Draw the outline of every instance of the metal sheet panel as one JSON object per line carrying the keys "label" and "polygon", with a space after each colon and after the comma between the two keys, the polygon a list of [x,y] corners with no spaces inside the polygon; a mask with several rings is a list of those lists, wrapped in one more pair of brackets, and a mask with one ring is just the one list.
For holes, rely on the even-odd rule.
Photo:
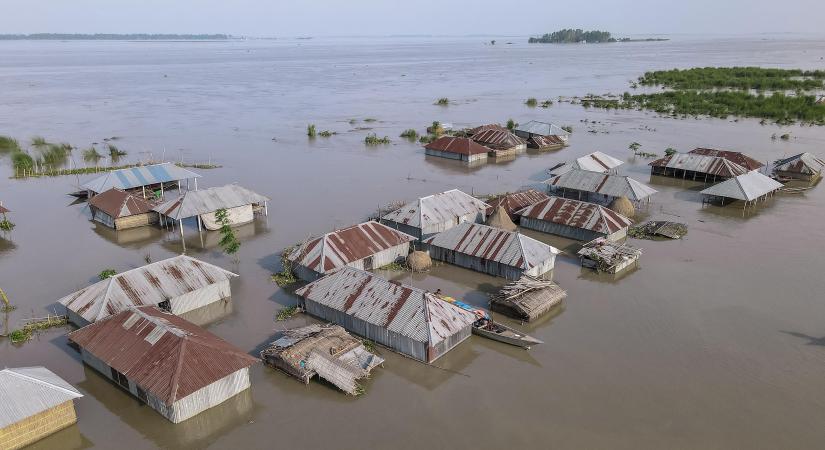
{"label": "metal sheet panel", "polygon": [[756,170],[764,166],[764,164],[740,152],[706,148],[696,148],[688,153],[710,156],[715,156],[723,158],[744,167],[749,170]]}
{"label": "metal sheet panel", "polygon": [[87,182],[80,186],[85,190],[89,190],[96,193],[101,193],[112,188],[117,188],[126,190],[151,185],[201,177],[200,175],[171,163],[160,164],[121,169],[110,171]]}
{"label": "metal sheet panel", "polygon": [[52,408],[65,402],[83,396],[80,392],[51,371],[43,367],[27,367],[23,368],[7,368],[0,371],[0,429]]}
{"label": "metal sheet panel", "polygon": [[152,209],[176,220],[211,213],[220,209],[229,209],[252,204],[263,204],[268,198],[238,185],[232,184],[194,191],[186,191],[179,197],[160,204]]}
{"label": "metal sheet panel", "polygon": [[517,212],[529,206],[550,198],[545,193],[532,189],[512,193],[508,193],[492,199],[487,202],[491,207],[487,210],[488,217],[497,207],[501,206],[510,216],[514,216]]}
{"label": "metal sheet panel", "polygon": [[430,226],[448,223],[458,223],[458,219],[464,216],[482,214],[488,209],[489,205],[459,190],[456,189],[420,198],[403,206],[397,210],[383,216],[382,220],[408,225],[421,229],[425,229]]}
{"label": "metal sheet panel", "polygon": [[482,154],[487,155],[488,149],[470,139],[450,136],[443,136],[430,143],[425,146],[425,149],[466,156]]}
{"label": "metal sheet panel", "polygon": [[508,131],[491,129],[486,129],[488,130],[480,131],[472,136],[473,141],[486,147],[496,149],[526,148],[526,141],[519,137]]}
{"label": "metal sheet panel", "polygon": [[655,168],[665,168],[669,169],[700,173],[728,178],[748,173],[748,169],[734,162],[718,156],[711,156],[699,154],[685,153],[675,153],[651,162],[648,164]]}
{"label": "metal sheet panel", "polygon": [[756,171],[751,172],[732,178],[701,191],[702,194],[735,199],[746,201],[752,201],[758,198],[775,191],[784,186],[782,184]]}
{"label": "metal sheet panel", "polygon": [[606,235],[614,233],[632,225],[632,220],[605,207],[592,203],[557,197],[550,198],[528,207],[518,212],[520,216],[586,230]]}
{"label": "metal sheet panel", "polygon": [[607,195],[614,197],[626,197],[633,201],[641,201],[658,192],[654,189],[630,177],[574,169],[544,182],[555,188],[561,188]]}
{"label": "metal sheet panel", "polygon": [[825,168],[825,159],[819,157],[810,153],[806,152],[791,157],[779,160],[774,163],[774,170],[791,173],[797,173],[805,175],[813,175],[820,174]]}

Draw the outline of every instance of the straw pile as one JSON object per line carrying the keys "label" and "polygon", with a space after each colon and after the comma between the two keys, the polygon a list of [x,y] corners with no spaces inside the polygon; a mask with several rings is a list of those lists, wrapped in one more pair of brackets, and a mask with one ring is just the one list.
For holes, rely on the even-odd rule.
{"label": "straw pile", "polygon": [[611,202],[608,207],[612,210],[617,213],[625,216],[631,219],[635,214],[635,208],[631,201],[627,197],[621,196],[623,197],[618,197]]}
{"label": "straw pile", "polygon": [[516,231],[517,227],[510,218],[506,211],[502,206],[498,206],[490,217],[488,218],[486,223],[487,225],[507,231]]}
{"label": "straw pile", "polygon": [[430,269],[433,265],[432,260],[428,253],[421,251],[413,251],[407,258],[407,264],[412,271],[417,272],[424,272]]}

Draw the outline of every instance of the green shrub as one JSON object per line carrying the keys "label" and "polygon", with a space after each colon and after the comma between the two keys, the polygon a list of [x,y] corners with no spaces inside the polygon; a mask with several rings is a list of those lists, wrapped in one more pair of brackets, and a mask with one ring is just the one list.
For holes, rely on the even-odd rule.
{"label": "green shrub", "polygon": [[525,101],[525,105],[526,105],[529,107],[536,107],[538,104],[538,102],[536,98],[529,98]]}
{"label": "green shrub", "polygon": [[309,138],[313,138],[316,137],[317,133],[316,132],[316,127],[314,124],[311,124],[307,125],[307,135]]}
{"label": "green shrub", "polygon": [[379,138],[375,133],[369,133],[365,138],[365,144],[369,146],[381,145],[385,145],[390,143],[391,141],[388,136],[384,136],[383,138]]}
{"label": "green shrub", "polygon": [[407,129],[400,134],[400,137],[405,138],[410,140],[414,140],[418,138],[419,136],[418,132],[414,129]]}
{"label": "green shrub", "polygon": [[102,280],[110,278],[116,275],[117,271],[113,269],[109,268],[110,269],[105,269],[101,271],[98,275],[99,280]]}
{"label": "green shrub", "polygon": [[446,106],[450,104],[450,100],[448,98],[444,97],[440,98],[436,101],[436,104],[442,106]]}

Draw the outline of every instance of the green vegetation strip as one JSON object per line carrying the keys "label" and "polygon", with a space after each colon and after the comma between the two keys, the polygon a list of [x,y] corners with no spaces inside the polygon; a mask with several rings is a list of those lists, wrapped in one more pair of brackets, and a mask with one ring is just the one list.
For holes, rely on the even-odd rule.
{"label": "green vegetation strip", "polygon": [[706,89],[725,88],[743,90],[808,90],[825,88],[825,70],[804,71],[799,69],[782,69],[751,67],[732,67],[728,68],[704,67],[705,68],[678,69],[648,72],[639,78],[639,84],[649,86],[658,85],[678,90],[691,89]]}

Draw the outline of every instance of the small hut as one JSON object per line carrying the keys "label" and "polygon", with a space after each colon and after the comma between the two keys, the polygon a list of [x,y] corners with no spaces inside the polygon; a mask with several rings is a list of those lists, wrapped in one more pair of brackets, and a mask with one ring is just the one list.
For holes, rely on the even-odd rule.
{"label": "small hut", "polygon": [[134,306],[154,305],[176,314],[182,314],[230,297],[230,279],[238,275],[213,265],[185,255],[181,255],[153,263],[112,276],[73,293],[58,301],[67,309],[69,321],[80,327],[87,325]]}
{"label": "small hut", "polygon": [[553,247],[518,233],[498,229],[484,225],[465,222],[449,230],[428,238],[424,242],[432,258],[470,269],[511,280],[518,280],[523,274],[539,277],[552,272],[556,255],[560,252]]}
{"label": "small hut", "polygon": [[820,178],[825,167],[825,159],[819,157],[810,153],[806,152],[775,161],[773,171],[775,176],[781,178],[809,181],[814,181]]}
{"label": "small hut", "polygon": [[734,151],[705,148],[697,148],[690,151],[689,154],[693,154],[709,156],[720,157],[725,159],[747,169],[749,171],[757,170],[764,166],[764,164],[757,160],[743,153]]}
{"label": "small hut", "polygon": [[632,218],[635,214],[635,207],[631,201],[626,197],[623,196],[614,198],[608,206],[609,209],[619,214],[628,218]]}
{"label": "small hut", "polygon": [[286,258],[292,262],[292,269],[298,277],[306,281],[312,281],[339,267],[347,266],[365,270],[376,269],[405,258],[409,252],[410,242],[416,238],[377,222],[369,221],[329,233],[317,238],[309,240],[291,251]]}
{"label": "small hut", "polygon": [[449,229],[463,222],[472,222],[483,223],[486,219],[486,211],[490,208],[488,204],[457,189],[448,191],[420,198],[403,206],[396,210],[383,216],[381,222],[391,227],[420,239],[426,238]]}
{"label": "small hut", "polygon": [[569,140],[570,134],[559,126],[549,123],[532,120],[522,124],[517,125],[514,130],[514,134],[524,139],[528,139],[534,136],[555,136],[560,140],[567,144]]}
{"label": "small hut", "polygon": [[527,148],[543,151],[558,150],[564,147],[567,144],[560,137],[555,135],[547,136],[541,136],[535,135],[526,139]]}
{"label": "small hut", "polygon": [[443,136],[430,143],[425,146],[425,155],[457,160],[468,163],[473,163],[485,161],[488,156],[489,149],[467,138],[448,136]]}
{"label": "small hut", "polygon": [[723,180],[747,173],[749,169],[721,156],[714,156],[696,153],[673,153],[662,158],[653,161],[648,164],[651,168],[651,174],[685,179],[709,181]]}
{"label": "small hut", "polygon": [[640,202],[648,199],[658,191],[630,177],[578,169],[573,169],[544,182],[553,190],[565,197],[569,194],[573,194],[580,200],[588,200],[592,196],[607,198],[625,197],[634,202]]}
{"label": "small hut", "polygon": [[205,330],[178,317],[152,306],[145,306],[126,310],[68,334],[69,341],[80,347],[82,361],[172,422],[179,423],[225,401],[250,387],[249,367],[259,361]]}
{"label": "small hut", "polygon": [[73,400],[84,396],[79,391],[45,367],[27,367],[0,369],[0,448],[11,450],[23,448],[76,423],[77,419]]}
{"label": "small hut", "polygon": [[586,243],[578,253],[580,257],[582,266],[602,272],[614,274],[618,273],[629,267],[636,265],[642,253],[641,249],[636,248],[603,238],[598,238],[590,242]]}
{"label": "small hut", "polygon": [[351,332],[371,340],[412,358],[427,363],[433,362],[470,336],[476,318],[474,314],[444,301],[424,290],[387,280],[365,271],[349,267],[344,267],[297,290],[296,294],[301,297],[301,304],[309,314],[340,325]]}
{"label": "small hut", "polygon": [[534,189],[528,189],[512,193],[508,193],[487,199],[487,202],[490,206],[487,211],[487,215],[490,215],[500,206],[504,208],[511,220],[518,220],[517,212],[529,206],[550,198],[544,193]]}
{"label": "small hut", "polygon": [[316,374],[350,395],[358,395],[362,390],[356,381],[368,377],[372,369],[383,363],[383,359],[368,351],[360,340],[347,333],[341,326],[312,324],[304,327],[283,331],[281,337],[261,352],[261,359],[266,364],[282,371],[308,384]]}
{"label": "small hut", "polygon": [[158,213],[152,210],[153,205],[142,197],[117,188],[112,188],[91,198],[89,204],[93,220],[116,230],[121,230],[153,224],[158,222]]}
{"label": "small hut", "polygon": [[518,227],[513,222],[503,207],[498,206],[486,221],[486,225],[503,230],[508,231],[516,231]]}
{"label": "small hut", "polygon": [[233,184],[210,188],[197,191],[187,191],[177,198],[165,202],[153,208],[159,213],[163,224],[177,221],[181,226],[182,234],[182,220],[196,216],[199,229],[216,230],[220,229],[222,225],[215,216],[218,210],[225,210],[230,226],[236,226],[254,221],[255,212],[261,212],[266,215],[268,211],[267,204],[268,198],[241,186]]}
{"label": "small hut", "polygon": [[513,156],[526,150],[527,144],[525,140],[508,131],[492,129],[488,129],[476,133],[472,135],[471,139],[475,142],[489,149],[489,156],[500,157]]}
{"label": "small hut", "polygon": [[534,321],[548,312],[563,301],[567,296],[567,292],[551,281],[524,276],[517,281],[509,283],[500,290],[498,294],[492,297],[490,304],[491,310],[525,322]]}
{"label": "small hut", "polygon": [[193,180],[195,190],[197,190],[197,179],[202,176],[172,163],[164,163],[113,170],[109,171],[85,183],[81,187],[86,196],[91,198],[112,188],[116,188],[128,191],[140,192],[143,198],[154,197],[153,191],[157,189],[161,198],[165,189],[176,188],[181,189],[181,181],[186,181],[186,188],[189,189],[189,180]]}
{"label": "small hut", "polygon": [[551,197],[546,200],[527,207],[518,213],[521,217],[520,222],[522,227],[582,241],[590,241],[598,237],[605,237],[612,240],[618,240],[626,236],[628,228],[632,223],[631,219],[600,205],[576,200],[557,197]]}
{"label": "small hut", "polygon": [[760,200],[764,200],[784,186],[782,184],[756,171],[752,171],[709,187],[701,192],[704,196],[703,203],[713,201],[713,199],[720,199],[723,205],[726,199],[739,200],[744,201],[744,207],[755,203]]}

